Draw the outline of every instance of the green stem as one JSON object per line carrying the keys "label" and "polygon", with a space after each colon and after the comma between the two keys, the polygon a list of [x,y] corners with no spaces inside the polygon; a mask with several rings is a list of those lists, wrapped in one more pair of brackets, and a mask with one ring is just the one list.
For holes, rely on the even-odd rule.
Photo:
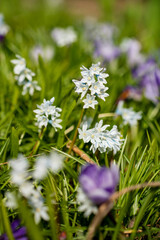
{"label": "green stem", "polygon": [[5,207],[2,199],[0,195],[0,200],[1,200],[0,204],[1,210],[1,216],[3,220],[2,223],[3,221],[4,228],[6,232],[7,236],[9,240],[14,240],[13,234],[11,229],[10,224],[8,217],[7,211]]}
{"label": "green stem", "polygon": [[44,126],[41,130],[41,132],[39,134],[39,138],[36,142],[29,156],[31,157],[32,155],[36,154],[37,151],[39,147],[40,143],[43,138],[44,134],[46,130],[46,129]]}
{"label": "green stem", "polygon": [[[82,109],[79,121],[78,122],[74,135],[73,139],[70,146],[68,153],[70,155],[71,152],[76,140],[78,132],[78,129],[81,123],[83,117],[84,111],[84,109]],[[68,161],[68,157],[67,156],[66,161]]]}

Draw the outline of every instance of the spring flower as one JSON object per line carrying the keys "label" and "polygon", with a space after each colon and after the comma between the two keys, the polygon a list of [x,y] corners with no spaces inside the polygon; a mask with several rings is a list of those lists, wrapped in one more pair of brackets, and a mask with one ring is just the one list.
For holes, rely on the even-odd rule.
{"label": "spring flower", "polygon": [[134,67],[136,65],[138,65],[144,62],[145,58],[140,52],[141,48],[141,44],[135,39],[125,38],[127,39],[124,39],[120,46],[120,47],[122,51],[122,52],[127,54],[128,62],[129,66]]}
{"label": "spring flower", "polygon": [[18,207],[17,203],[17,199],[15,193],[13,192],[7,191],[5,194],[5,204],[8,208],[15,209]]}
{"label": "spring flower", "polygon": [[107,83],[106,79],[109,75],[106,73],[104,73],[105,69],[100,67],[100,62],[96,63],[98,64],[92,64],[92,65],[88,70],[87,68],[83,66],[80,68],[81,70],[82,79],[80,81],[76,80],[72,80],[76,86],[75,91],[76,92],[79,94],[81,94],[81,98],[84,103],[84,108],[88,108],[90,107],[95,108],[95,104],[96,106],[98,103],[98,101],[96,99],[97,97],[103,99],[105,102],[105,97],[107,97],[110,95],[109,94],[105,92],[108,90],[108,87],[105,87],[104,83],[105,84]]}
{"label": "spring flower", "polygon": [[26,69],[26,63],[25,59],[18,55],[16,55],[17,59],[15,59],[11,60],[11,64],[12,63],[15,65],[14,70],[13,70],[16,75],[18,75],[23,71]]}
{"label": "spring flower", "polygon": [[37,63],[38,61],[39,56],[41,56],[44,61],[50,61],[54,56],[54,48],[51,46],[46,46],[44,47],[40,45],[38,45],[34,47],[31,50],[31,56]]}
{"label": "spring flower", "polygon": [[160,95],[160,68],[158,68],[157,64],[154,59],[148,59],[147,61],[135,68],[133,72],[133,76],[139,80],[140,86],[141,88],[144,92],[145,97],[155,103],[158,103],[158,99]]}
{"label": "spring flower", "polygon": [[92,202],[87,196],[82,189],[82,188],[79,187],[77,195],[77,201],[79,205],[78,209],[80,212],[84,212],[84,216],[87,217],[91,215],[92,213],[95,214],[98,212],[98,207],[92,203]]}
{"label": "spring flower", "polygon": [[27,172],[29,166],[28,163],[27,159],[22,155],[18,155],[18,158],[16,159],[12,159],[10,160],[11,174],[11,179],[13,183],[19,186],[25,182],[28,175]]}
{"label": "spring flower", "polygon": [[29,81],[25,83],[23,87],[22,95],[26,95],[28,93],[32,96],[33,95],[35,90],[40,91],[41,89],[40,85],[39,87],[37,81]]}
{"label": "spring flower", "polygon": [[90,142],[91,144],[90,150],[92,150],[94,154],[97,149],[102,153],[107,151],[108,152],[113,150],[113,153],[116,154],[118,150],[119,151],[123,141],[120,134],[117,129],[117,125],[116,127],[115,124],[111,130],[106,130],[107,127],[109,127],[109,125],[104,125],[103,127],[103,121],[101,120],[100,122],[96,124],[94,128],[90,129],[87,129],[87,125],[82,126],[82,130],[80,129],[78,129],[79,133],[79,138],[84,140],[83,141],[86,143]]}
{"label": "spring flower", "polygon": [[71,27],[69,27],[65,29],[61,28],[54,28],[51,33],[51,36],[56,43],[59,47],[63,47],[67,45],[69,45],[76,41],[77,39],[77,35],[73,28]]}
{"label": "spring flower", "polygon": [[49,216],[47,212],[48,210],[47,206],[44,206],[42,202],[40,200],[36,205],[34,211],[33,209],[34,215],[34,219],[36,224],[38,224],[42,218],[43,219],[46,221],[50,220],[49,219]]}
{"label": "spring flower", "polygon": [[12,63],[15,65],[14,70],[15,76],[16,74],[15,79],[17,80],[18,84],[19,85],[23,87],[22,94],[22,95],[26,95],[28,92],[31,96],[33,95],[35,90],[40,91],[41,89],[40,85],[39,87],[37,81],[32,81],[32,79],[35,75],[35,73],[31,71],[31,70],[26,67],[26,63],[25,59],[21,57],[18,55],[16,55],[17,59],[15,59],[11,60],[11,64]]}
{"label": "spring flower", "polygon": [[95,100],[95,96],[90,96],[92,95],[87,94],[86,99],[83,100],[84,104],[85,103],[83,108],[87,108],[92,107],[94,109],[95,109],[95,105],[99,104],[98,103],[98,102],[99,101]]}
{"label": "spring flower", "polygon": [[58,118],[61,115],[59,114],[62,110],[63,109],[53,106],[52,105],[54,101],[54,98],[50,99],[52,100],[47,101],[44,99],[43,103],[41,105],[37,105],[38,109],[34,110],[34,111],[36,114],[37,124],[39,128],[46,127],[47,127],[48,123],[52,125],[55,129],[56,132],[58,127],[59,128],[62,129],[62,125],[61,127],[60,123],[62,120]]}
{"label": "spring flower", "polygon": [[0,41],[3,41],[5,37],[9,30],[9,26],[4,22],[4,18],[3,14],[0,14]]}
{"label": "spring flower", "polygon": [[107,201],[115,191],[117,185],[119,181],[119,170],[117,165],[113,164],[112,164],[110,168],[102,167],[96,166],[98,165],[87,164],[87,165],[82,167],[81,173],[79,177],[80,187],[78,190],[77,199],[78,202],[80,203],[79,210],[80,211],[84,212],[85,217],[87,217],[92,213],[96,214],[98,210],[98,206]]}
{"label": "spring flower", "polygon": [[129,124],[131,126],[137,125],[138,119],[139,121],[142,117],[141,114],[142,114],[141,112],[137,112],[133,111],[133,109],[132,108],[126,109],[128,108],[123,108],[124,101],[123,103],[123,101],[119,101],[116,111],[116,114],[122,116],[123,121],[124,125]]}
{"label": "spring flower", "polygon": [[94,55],[95,57],[99,57],[99,56],[103,58],[104,61],[109,62],[110,62],[118,57],[121,53],[121,51],[119,47],[115,46],[113,42],[106,42],[100,41],[96,41],[95,44],[95,50]]}
{"label": "spring flower", "polygon": [[[26,227],[22,226],[21,228],[20,224],[20,220],[17,219],[15,220],[11,223],[11,229],[15,240],[28,240],[27,234]],[[6,233],[4,233],[4,234],[0,236],[0,240],[8,240],[8,237]]]}
{"label": "spring flower", "polygon": [[55,174],[59,172],[62,168],[63,167],[64,157],[62,155],[55,153],[57,152],[53,152],[49,154],[51,155],[47,155],[39,157],[36,161],[36,162],[34,166],[35,169],[33,173],[33,177],[38,180],[40,179],[44,179],[46,177],[49,170]]}

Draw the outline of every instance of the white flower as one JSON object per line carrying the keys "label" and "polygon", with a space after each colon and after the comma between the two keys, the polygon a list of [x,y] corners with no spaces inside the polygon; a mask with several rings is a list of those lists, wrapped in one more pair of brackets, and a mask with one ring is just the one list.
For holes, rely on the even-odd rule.
{"label": "white flower", "polygon": [[17,200],[16,196],[14,192],[10,192],[8,190],[5,194],[5,198],[6,196],[5,200],[5,204],[8,208],[15,209],[18,207]]}
{"label": "white flower", "polygon": [[84,139],[82,140],[86,143],[89,142],[90,138],[90,134],[88,133],[87,128],[88,127],[87,124],[84,124],[82,127],[82,131],[80,128],[78,129],[79,135],[79,139]]}
{"label": "white flower", "polygon": [[58,127],[59,128],[62,129],[62,127],[59,123],[63,120],[57,118],[61,115],[59,114],[62,110],[63,109],[53,106],[52,105],[54,101],[54,98],[50,99],[52,100],[47,101],[44,99],[43,103],[41,105],[37,105],[38,109],[34,110],[34,111],[36,114],[37,124],[40,129],[43,126],[47,127],[48,123],[52,125],[54,128],[56,132]]}
{"label": "white flower", "polygon": [[32,58],[37,62],[38,62],[38,59],[40,55],[44,61],[50,61],[54,56],[54,48],[51,46],[41,47],[43,46],[37,45],[39,46],[34,46],[36,47],[32,48],[31,53]]}
{"label": "white flower", "polygon": [[22,183],[19,188],[20,193],[25,197],[28,198],[30,197],[33,191],[34,187],[32,182],[27,181],[23,183]]}
{"label": "white flower", "polygon": [[[92,64],[92,66],[90,67],[90,72],[91,72],[91,74],[99,75],[99,73],[103,70],[103,68],[100,67],[100,62],[98,62],[97,64]],[[104,69],[105,70],[105,69]]]}
{"label": "white flower", "polygon": [[90,150],[92,150],[94,154],[97,149],[102,153],[107,151],[108,152],[113,150],[113,151],[115,155],[117,151],[119,151],[123,141],[123,139],[121,139],[121,135],[118,131],[116,126],[114,125],[112,129],[110,131],[105,129],[110,126],[108,125],[101,126],[103,125],[103,121],[102,120],[98,123],[96,123],[95,127],[91,129],[87,129],[87,127],[85,124],[82,128],[82,130],[80,129],[78,129],[80,135],[79,136],[80,139],[84,139],[82,140],[86,143],[91,142],[91,145]]}
{"label": "white flower", "polygon": [[89,217],[92,213],[95,214],[99,211],[98,210],[97,206],[93,204],[83,191],[79,186],[77,196],[77,200],[78,204],[80,204],[80,207],[79,205],[78,210],[81,212],[84,212],[84,216],[87,217]]}
{"label": "white flower", "polygon": [[5,25],[4,18],[3,14],[0,14],[0,36],[2,36],[2,37],[6,35],[7,34],[9,30],[9,27],[6,23]]}
{"label": "white flower", "polygon": [[46,205],[45,207],[42,201],[38,201],[36,205],[34,209],[33,207],[34,217],[35,222],[37,225],[40,221],[42,219],[46,221],[50,220],[49,219],[49,216],[47,212],[48,211],[48,207]]}
{"label": "white flower", "polygon": [[28,93],[32,96],[33,95],[35,90],[39,91],[42,89],[40,88],[42,87],[38,86],[37,81],[27,81],[29,82],[25,82],[23,88],[22,95],[26,95]]}
{"label": "white flower", "polygon": [[77,35],[73,28],[71,27],[69,27],[65,29],[61,28],[56,28],[52,30],[51,35],[51,36],[58,46],[61,47],[72,44],[74,42],[77,40]]}
{"label": "white flower", "polygon": [[16,78],[19,84],[23,84],[22,83],[26,78],[28,81],[32,81],[32,77],[35,76],[35,72],[34,74],[30,69],[26,68],[25,69],[20,72],[20,73]]}
{"label": "white flower", "polygon": [[44,179],[46,176],[48,172],[48,160],[47,156],[41,156],[37,158],[36,161],[35,166],[34,164],[35,171],[34,169],[33,176],[34,178],[39,180],[40,179]]}
{"label": "white flower", "polygon": [[17,76],[18,75],[24,70],[25,70],[26,66],[26,62],[25,59],[18,55],[16,55],[17,59],[15,59],[11,60],[11,64],[12,62],[15,66],[14,68],[14,72]]}
{"label": "white flower", "polygon": [[87,94],[86,99],[83,100],[84,104],[85,103],[83,108],[87,108],[92,107],[94,109],[95,109],[95,105],[99,104],[98,103],[98,102],[99,101],[95,100],[95,96],[90,96],[92,95]]}
{"label": "white flower", "polygon": [[81,81],[73,80],[74,84],[76,85],[76,89],[75,92],[79,93],[77,94],[81,93],[81,99],[85,96],[88,90],[89,86],[87,83]]}
{"label": "white flower", "polygon": [[124,102],[122,101],[121,100],[118,104],[116,111],[116,114],[122,116],[124,126],[125,125],[129,124],[131,126],[137,125],[138,119],[139,121],[142,117],[142,112],[137,112],[133,111],[133,109],[132,108],[126,109],[128,108],[123,108],[123,106]]}
{"label": "white flower", "polygon": [[33,173],[33,177],[38,180],[43,179],[46,177],[49,170],[55,174],[59,172],[62,168],[63,167],[64,157],[60,154],[55,153],[57,152],[51,152],[48,156],[46,155],[42,156],[37,159],[34,168],[35,166],[35,169]]}
{"label": "white flower", "polygon": [[[81,69],[81,73],[83,78],[80,81],[76,80],[72,80],[76,86],[75,91],[76,92],[79,94],[81,94],[81,99],[83,99],[84,104],[85,102],[84,108],[88,108],[90,107],[94,108],[95,105],[99,103],[98,102],[96,99],[97,97],[102,99],[105,100],[105,98],[109,96],[109,94],[105,92],[108,90],[108,87],[105,87],[105,85],[103,85],[107,83],[106,79],[109,75],[106,73],[103,72],[107,69],[100,67],[100,62],[96,63],[98,64],[92,64],[92,66],[88,69],[85,67],[83,66],[79,69]],[[87,97],[84,99],[82,98]]]}

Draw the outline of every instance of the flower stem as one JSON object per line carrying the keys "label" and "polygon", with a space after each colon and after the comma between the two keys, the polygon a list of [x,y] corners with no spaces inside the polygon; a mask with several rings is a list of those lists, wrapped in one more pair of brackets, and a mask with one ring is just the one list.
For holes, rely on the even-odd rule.
{"label": "flower stem", "polygon": [[40,143],[43,138],[46,128],[44,127],[43,126],[39,134],[39,138],[36,142],[29,156],[30,157],[35,154],[36,154],[37,151],[39,147]]}
{"label": "flower stem", "polygon": [[124,194],[125,194],[132,191],[140,189],[147,187],[160,187],[160,182],[152,182],[148,183],[144,183],[136,185],[135,185],[125,188],[118,192],[116,192],[113,194],[112,195],[109,200],[108,200],[100,206],[98,212],[94,218],[93,219],[90,225],[87,233],[87,237],[86,240],[92,240],[94,236],[94,234],[98,226],[99,226],[103,219],[110,211],[113,207],[114,203],[114,201]]}
{"label": "flower stem", "polygon": [[[74,135],[73,139],[70,145],[70,147],[68,153],[69,154],[70,154],[75,143],[77,137],[78,131],[78,129],[81,123],[83,117],[84,111],[84,109],[82,109],[79,121],[78,122]],[[68,161],[68,157],[67,156],[66,161]]]}

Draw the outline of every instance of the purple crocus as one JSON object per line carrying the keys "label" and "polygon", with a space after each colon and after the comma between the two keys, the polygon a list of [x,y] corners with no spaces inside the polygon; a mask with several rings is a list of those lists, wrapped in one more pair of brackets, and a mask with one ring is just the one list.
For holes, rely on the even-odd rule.
{"label": "purple crocus", "polygon": [[[11,227],[13,235],[15,239],[16,240],[28,240],[26,229],[25,227],[20,227],[20,220],[17,219],[15,220],[11,223]],[[0,240],[8,240],[7,234],[5,232],[1,237],[0,235]]]}
{"label": "purple crocus", "polygon": [[112,194],[113,194],[119,181],[119,170],[117,166],[117,165],[112,164],[110,168],[102,167],[100,167],[96,165],[89,164],[83,167],[79,178],[79,180],[82,189],[87,196],[95,205],[99,205],[108,200]]}
{"label": "purple crocus", "polygon": [[5,25],[4,18],[3,14],[0,13],[0,42],[3,42],[5,37],[9,30],[9,27],[6,23]]}

